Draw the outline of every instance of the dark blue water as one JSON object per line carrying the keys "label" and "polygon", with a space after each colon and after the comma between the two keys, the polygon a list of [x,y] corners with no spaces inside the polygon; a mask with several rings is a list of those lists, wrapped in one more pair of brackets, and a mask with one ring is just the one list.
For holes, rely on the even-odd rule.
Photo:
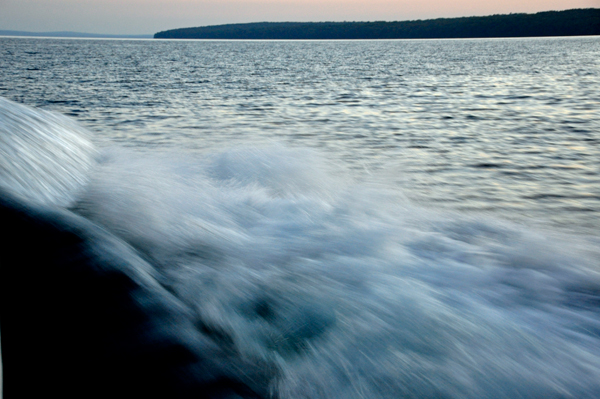
{"label": "dark blue water", "polygon": [[41,206],[66,210],[101,226],[130,247],[160,275],[159,281],[200,320],[200,332],[237,355],[247,369],[276,369],[266,391],[283,398],[500,398],[593,398],[600,395],[599,228],[600,220],[600,39],[590,38],[350,42],[253,42],[0,39],[0,86],[1,174],[1,187]]}

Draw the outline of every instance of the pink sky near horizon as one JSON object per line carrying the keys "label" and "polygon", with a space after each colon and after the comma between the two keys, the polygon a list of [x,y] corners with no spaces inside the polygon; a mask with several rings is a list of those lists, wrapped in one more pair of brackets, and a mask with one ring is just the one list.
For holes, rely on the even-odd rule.
{"label": "pink sky near horizon", "polygon": [[41,32],[54,31],[71,31],[113,34],[152,34],[163,30],[187,27],[232,23],[272,21],[370,21],[380,20],[391,21],[515,13],[533,13],[541,11],[581,8],[600,8],[600,0],[505,0],[501,2],[487,2],[479,0],[456,0],[452,2],[437,0],[222,0],[0,0],[0,30],[17,30]]}

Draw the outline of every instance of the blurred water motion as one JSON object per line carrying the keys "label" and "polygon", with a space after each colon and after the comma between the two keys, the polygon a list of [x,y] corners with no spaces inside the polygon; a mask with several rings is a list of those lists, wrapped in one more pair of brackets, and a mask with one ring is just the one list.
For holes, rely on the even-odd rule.
{"label": "blurred water motion", "polygon": [[[12,121],[2,134],[26,137],[31,149],[8,153],[1,181],[12,181],[9,173],[23,173],[44,185],[2,185],[0,211],[6,236],[2,241],[2,352],[5,396],[37,396],[54,391],[65,397],[79,397],[90,389],[102,396],[150,396],[232,398],[436,398],[563,397],[594,398],[600,396],[600,283],[598,247],[594,237],[572,236],[559,232],[545,234],[495,218],[425,209],[408,200],[395,185],[357,180],[346,166],[330,162],[315,151],[277,145],[206,152],[136,151],[124,148],[103,148],[93,162],[75,163],[75,171],[37,169],[28,159],[33,150],[45,159],[61,159],[64,147],[42,145],[38,125],[53,131],[63,124],[52,115],[3,100],[0,124]],[[63,173],[83,176],[86,183],[66,192],[68,204],[48,200],[48,193],[63,192]],[[70,159],[87,159],[90,149],[86,144],[74,154]],[[44,122],[30,128],[28,117]],[[79,135],[75,127],[59,134]]]}

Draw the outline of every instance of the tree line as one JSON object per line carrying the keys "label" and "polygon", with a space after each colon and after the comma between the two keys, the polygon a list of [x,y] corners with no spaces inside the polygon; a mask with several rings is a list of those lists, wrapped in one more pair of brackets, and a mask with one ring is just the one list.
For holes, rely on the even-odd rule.
{"label": "tree line", "polygon": [[368,22],[267,22],[208,26],[167,30],[155,34],[153,38],[184,39],[255,39],[259,40],[274,39],[410,39],[437,38],[476,38],[509,37],[563,36],[600,35],[600,9],[589,8],[560,11],[551,11],[528,14],[521,13],[475,17],[447,18],[391,22],[382,21]]}

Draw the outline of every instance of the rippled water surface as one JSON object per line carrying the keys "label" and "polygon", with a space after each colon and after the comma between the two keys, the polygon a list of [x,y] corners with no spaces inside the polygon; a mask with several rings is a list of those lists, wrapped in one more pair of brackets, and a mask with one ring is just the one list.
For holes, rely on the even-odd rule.
{"label": "rippled water surface", "polygon": [[[305,42],[71,40],[0,38],[0,199],[5,217],[10,239],[3,249],[2,282],[19,281],[28,288],[12,306],[24,333],[25,349],[31,340],[53,353],[82,355],[91,341],[96,354],[133,346],[138,367],[121,366],[124,380],[139,388],[129,371],[147,376],[145,358],[183,379],[177,388],[196,387],[204,395],[280,399],[397,399],[600,398],[600,37],[534,39]],[[131,334],[117,327],[102,344],[84,334],[74,345],[69,331],[87,318],[104,328],[94,315],[97,301],[106,314],[121,316],[113,287],[124,281],[115,275],[141,282],[125,294],[140,310],[144,327]],[[64,345],[37,331],[44,308],[55,335]],[[56,239],[60,226],[83,237],[86,245]],[[88,268],[103,275],[94,294],[87,294]],[[179,326],[177,312],[154,311],[148,304],[174,304],[183,311]],[[120,361],[108,356],[105,368],[90,355],[89,360],[102,373]],[[189,352],[190,370],[162,362],[180,359]],[[72,373],[52,363],[47,379]],[[164,355],[164,342],[174,342],[175,355]],[[114,385],[113,377],[92,376],[92,380]],[[58,311],[68,323],[53,326]],[[92,307],[81,300],[93,295]]]}
{"label": "rippled water surface", "polygon": [[484,212],[530,224],[547,224],[596,236],[600,223],[600,37],[575,38],[389,41],[145,41],[0,38],[0,97],[65,114],[92,130],[100,147],[116,143],[145,150],[155,148],[209,151],[234,146],[261,146],[275,141],[286,146],[315,148],[343,168],[350,169],[354,177],[399,186],[410,199],[431,207]]}

